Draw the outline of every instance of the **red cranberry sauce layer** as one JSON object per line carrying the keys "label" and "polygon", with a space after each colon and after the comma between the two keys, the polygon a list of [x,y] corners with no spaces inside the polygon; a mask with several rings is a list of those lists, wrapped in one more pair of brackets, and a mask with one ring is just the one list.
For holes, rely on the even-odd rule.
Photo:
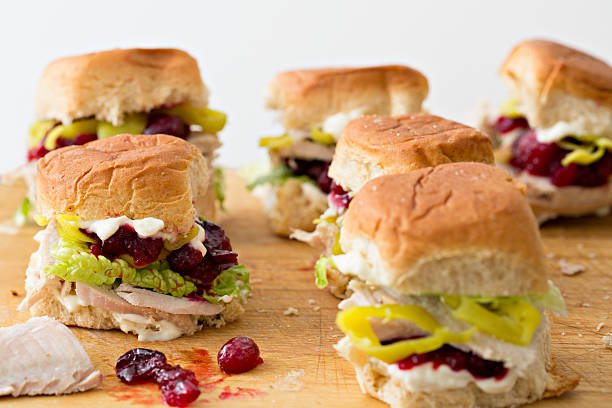
{"label": "red cranberry sauce layer", "polygon": [[[178,117],[159,113],[152,113],[148,115],[147,125],[142,134],[164,134],[171,135],[185,139],[189,136],[190,128],[188,124]],[[72,145],[81,145],[98,139],[97,134],[79,134],[76,138],[72,139],[64,138],[60,136],[56,142],[56,149]],[[49,151],[44,146],[47,134],[56,126],[60,124],[60,121],[54,126],[48,130],[38,146],[28,150],[27,155],[27,160],[30,161],[44,157]]]}
{"label": "red cranberry sauce layer", "polygon": [[313,160],[291,159],[286,158],[284,161],[285,166],[296,176],[307,176],[315,182],[324,193],[329,194],[332,188],[332,180],[329,178],[328,173],[330,162],[319,160]]}
{"label": "red cranberry sauce layer", "polygon": [[[188,244],[169,253],[166,258],[169,265],[172,270],[185,276],[191,277],[198,288],[198,293],[210,289],[213,281],[220,273],[238,263],[238,256],[232,249],[230,241],[220,226],[208,221],[196,221],[205,231],[206,237],[203,243],[207,251],[205,256],[199,251]],[[103,256],[111,260],[123,255],[128,255],[132,257],[135,266],[142,267],[158,260],[164,247],[162,238],[141,238],[130,225],[124,224],[110,237],[102,242],[95,234],[85,230],[82,231],[95,240],[90,246],[91,253],[97,256]]]}
{"label": "red cranberry sauce layer", "polygon": [[[446,365],[453,371],[467,370],[475,379],[483,379],[494,378],[499,381],[506,376],[508,369],[504,367],[503,362],[488,360],[482,358],[470,352],[466,352],[445,343],[440,349],[420,354],[413,354],[404,359],[397,362],[398,368],[402,370],[409,370],[417,366],[431,362],[435,370],[442,365]],[[406,339],[401,338],[383,342],[383,344],[388,344]]]}
{"label": "red cranberry sauce layer", "polygon": [[[526,171],[530,174],[537,176],[549,177],[552,184],[558,187],[573,185],[585,187],[595,187],[607,185],[612,174],[612,153],[607,151],[601,159],[589,165],[581,165],[574,163],[562,167],[561,160],[571,151],[561,148],[557,143],[541,143],[536,139],[536,130],[530,129],[525,118],[514,118],[500,117],[495,124],[495,129],[502,135],[519,128],[523,131],[512,144],[512,157],[509,163],[514,167]],[[567,139],[577,144],[581,142],[570,137]]]}
{"label": "red cranberry sauce layer", "polygon": [[194,373],[190,370],[183,369],[179,365],[173,366],[166,362],[166,356],[161,352],[147,349],[137,348],[129,351],[122,355],[117,361],[115,368],[116,375],[123,382],[130,385],[149,382],[153,382],[158,385],[162,393],[163,398],[167,405],[183,407],[196,400],[200,394],[198,386],[198,381]]}
{"label": "red cranberry sauce layer", "polygon": [[345,191],[342,187],[338,185],[333,181],[332,182],[331,192],[329,194],[329,198],[331,202],[336,208],[344,210],[348,209],[348,207],[352,199],[349,192]]}

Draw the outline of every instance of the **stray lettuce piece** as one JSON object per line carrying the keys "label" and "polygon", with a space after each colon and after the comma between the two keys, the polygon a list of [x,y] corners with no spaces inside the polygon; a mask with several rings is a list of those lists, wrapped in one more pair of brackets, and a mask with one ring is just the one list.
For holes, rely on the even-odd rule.
{"label": "stray lettuce piece", "polygon": [[32,205],[29,198],[25,197],[22,203],[14,215],[13,220],[17,226],[22,227],[27,221],[32,209]]}
{"label": "stray lettuce piece", "polygon": [[278,165],[280,166],[276,166],[267,174],[257,177],[254,181],[247,185],[247,189],[252,190],[257,186],[263,184],[271,184],[275,186],[279,186],[281,185],[290,178],[294,178],[300,181],[305,182],[314,183],[313,180],[306,176],[297,176],[292,173],[289,168],[283,165]]}
{"label": "stray lettuce piece", "polygon": [[223,169],[218,167],[214,169],[215,178],[214,182],[213,187],[217,201],[219,202],[220,208],[222,211],[226,211],[226,208],[224,207],[225,195],[225,182],[224,178]]}
{"label": "stray lettuce piece", "polygon": [[85,251],[89,250],[85,244],[77,242],[68,242],[62,239],[59,247],[52,249],[51,254],[57,263],[45,267],[45,272],[49,275],[53,274],[67,281],[74,282],[82,282],[98,286],[103,285],[111,285],[118,279],[138,287],[150,289],[160,293],[180,297],[187,295],[196,290],[195,284],[179,274],[170,270],[166,262],[155,262],[144,268],[133,268],[125,260],[118,258],[112,261],[103,256],[96,256]]}
{"label": "stray lettuce piece", "polygon": [[251,291],[250,282],[249,284],[250,274],[244,265],[236,265],[222,272],[214,279],[212,287],[210,291],[213,295],[204,294],[202,297],[212,303],[218,303],[223,296],[228,296],[237,297],[241,303],[245,303],[247,298]]}
{"label": "stray lettuce piece", "polygon": [[326,287],[328,285],[327,274],[327,269],[328,265],[335,267],[332,259],[327,257],[321,256],[317,261],[315,265],[315,283],[317,287],[321,289]]}

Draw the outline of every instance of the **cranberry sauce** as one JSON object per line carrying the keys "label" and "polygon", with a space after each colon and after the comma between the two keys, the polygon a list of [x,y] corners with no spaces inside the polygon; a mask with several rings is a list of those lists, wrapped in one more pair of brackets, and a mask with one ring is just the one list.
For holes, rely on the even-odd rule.
{"label": "cranberry sauce", "polygon": [[306,176],[316,182],[319,187],[324,193],[329,194],[332,187],[332,181],[328,175],[328,170],[330,162],[319,160],[313,160],[291,159],[285,158],[284,163],[295,176]]}
{"label": "cranberry sauce", "polygon": [[157,260],[163,248],[163,240],[160,238],[141,238],[130,225],[124,224],[110,237],[102,242],[95,234],[85,232],[97,242],[90,245],[91,253],[97,256],[101,255],[112,260],[122,255],[131,255],[135,266],[142,267],[147,265]]}
{"label": "cranberry sauce", "polygon": [[161,352],[147,349],[137,348],[129,351],[122,355],[117,361],[115,371],[118,378],[123,382],[130,385],[147,382],[154,382],[159,386],[164,400],[168,405],[181,407],[186,406],[197,399],[200,393],[198,386],[198,381],[195,375],[192,371],[181,368],[179,365],[173,366],[167,363],[165,355]]}
{"label": "cranberry sauce", "polygon": [[[612,174],[612,153],[607,151],[601,159],[589,165],[580,165],[573,163],[565,167],[561,163],[562,159],[571,151],[562,148],[556,143],[540,143],[536,136],[536,130],[530,129],[525,118],[509,118],[501,116],[496,122],[494,126],[497,132],[502,135],[516,129],[524,129],[512,145],[512,157],[509,164],[536,176],[549,177],[552,184],[558,187],[573,185],[585,187],[595,187],[607,185]],[[568,139],[577,144],[581,143],[571,138]]]}
{"label": "cranberry sauce", "polygon": [[[186,139],[190,133],[190,126],[179,117],[157,113],[151,113],[147,119],[147,125],[142,134],[166,134]],[[76,138],[72,139],[64,138],[60,136],[56,142],[56,149],[72,145],[81,145],[98,139],[97,134],[79,134]],[[27,160],[30,161],[44,157],[49,151],[43,146],[47,135],[54,127],[60,124],[59,121],[56,125],[49,129],[38,146],[28,150],[27,155]]]}
{"label": "cranberry sauce", "polygon": [[258,365],[263,363],[258,346],[253,340],[247,337],[234,337],[224,344],[218,353],[217,360],[220,368],[227,374],[234,374],[243,373],[251,370]]}
{"label": "cranberry sauce", "polygon": [[343,188],[332,181],[331,191],[329,194],[329,198],[333,205],[337,208],[345,210],[347,209],[352,199],[348,192],[343,189]]}
{"label": "cranberry sauce", "polygon": [[[238,264],[238,256],[232,249],[230,241],[221,227],[209,221],[198,221],[199,225],[205,230],[205,239],[203,243],[207,251],[205,256],[198,250],[188,244],[169,253],[166,259],[172,270],[183,275],[191,277],[198,288],[197,294],[210,289],[214,279],[223,271]],[[112,260],[122,255],[130,255],[136,267],[142,267],[158,260],[163,248],[163,240],[159,238],[141,238],[131,226],[124,223],[114,234],[104,241],[100,240],[97,235],[86,230],[81,230],[96,241],[90,245],[90,252],[97,256],[103,256]]]}
{"label": "cranberry sauce", "polygon": [[448,366],[451,370],[455,371],[466,370],[477,379],[481,379],[494,378],[500,380],[504,378],[508,371],[504,366],[502,362],[487,360],[480,357],[470,352],[465,352],[447,344],[436,350],[421,354],[413,354],[402,360],[396,363],[401,370],[408,370],[412,368],[429,362],[433,363],[433,368],[436,369],[442,365]]}

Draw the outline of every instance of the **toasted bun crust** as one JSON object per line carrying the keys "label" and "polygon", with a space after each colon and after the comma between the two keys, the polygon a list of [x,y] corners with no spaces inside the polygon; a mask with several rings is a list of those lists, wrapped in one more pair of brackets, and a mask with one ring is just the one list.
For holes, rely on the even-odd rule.
{"label": "toasted bun crust", "polygon": [[379,177],[368,182],[353,199],[344,219],[340,243],[345,253],[357,256],[365,252],[370,265],[374,265],[374,269],[363,272],[361,278],[382,286],[392,287],[397,292],[407,294],[434,293],[468,295],[505,296],[547,292],[545,263],[539,229],[524,193],[505,171],[488,165],[477,163],[452,163],[417,170],[404,174]]}
{"label": "toasted bun crust", "polygon": [[[521,406],[528,403],[545,398],[556,397],[575,388],[581,379],[574,374],[563,372],[550,358],[547,346],[541,348],[540,353],[541,364],[545,365],[545,387],[542,386],[535,373],[527,378],[519,378],[512,389],[508,392],[493,394],[486,393],[473,384],[463,388],[424,392],[413,392],[405,388],[401,381],[391,376],[381,368],[371,362],[366,355],[354,347],[346,338],[335,346],[341,356],[348,360],[354,367],[358,381],[363,392],[388,404],[393,408],[416,408],[449,407],[465,408],[486,407],[496,408]],[[550,343],[548,331],[545,342]]]}
{"label": "toasted bun crust", "polygon": [[48,218],[57,213],[73,213],[85,220],[94,220],[123,215],[133,219],[149,217],[159,218],[165,222],[165,231],[185,234],[192,228],[195,217],[194,200],[207,194],[209,175],[205,160],[196,147],[181,139],[166,135],[119,135],[111,138],[94,141],[82,146],[72,146],[52,151],[39,161],[37,176],[37,203],[40,213]]}
{"label": "toasted bun crust", "polygon": [[327,117],[340,112],[348,113],[356,109],[362,110],[364,114],[396,115],[420,111],[422,103],[428,93],[428,82],[425,76],[419,72],[406,66],[394,65],[374,67],[318,69],[291,71],[278,74],[269,85],[266,103],[268,108],[282,111],[282,120],[286,129],[300,129],[321,124]]}
{"label": "toasted bun crust", "polygon": [[583,52],[554,42],[542,40],[531,40],[520,43],[515,47],[501,67],[500,74],[508,83],[515,95],[519,100],[531,126],[548,128],[561,121],[574,123],[586,133],[590,132],[601,133],[612,128],[612,67],[605,62]]}
{"label": "toasted bun crust", "polygon": [[91,117],[110,122],[116,125],[122,122],[124,114],[134,112],[147,112],[156,107],[187,102],[195,106],[206,106],[208,97],[208,92],[201,78],[197,61],[186,52],[175,49],[117,49],[59,59],[49,64],[43,73],[37,89],[35,105],[35,114],[38,120],[55,119],[67,122],[80,118]]}
{"label": "toasted bun crust", "polygon": [[377,116],[367,116],[353,120],[346,126],[336,146],[333,160],[329,170],[330,176],[345,189],[356,192],[369,180],[382,175],[403,173],[425,167],[433,167],[441,164],[455,162],[472,162],[493,163],[493,144],[489,137],[476,129],[426,113],[416,113],[407,115],[391,117]]}

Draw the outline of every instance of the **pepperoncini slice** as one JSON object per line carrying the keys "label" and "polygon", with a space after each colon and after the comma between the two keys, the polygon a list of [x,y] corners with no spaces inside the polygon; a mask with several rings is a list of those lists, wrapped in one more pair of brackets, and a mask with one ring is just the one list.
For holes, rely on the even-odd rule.
{"label": "pepperoncini slice", "polygon": [[214,134],[222,130],[225,126],[228,117],[222,112],[210,109],[206,107],[202,108],[195,107],[188,104],[182,104],[169,108],[160,110],[169,115],[181,117],[180,118],[190,125],[197,125],[201,127],[204,132]]}
{"label": "pepperoncini slice", "polygon": [[35,214],[33,217],[33,218],[37,225],[42,227],[48,225],[49,221],[47,218],[39,214]]}
{"label": "pepperoncini slice", "polygon": [[336,143],[335,137],[332,134],[324,132],[316,127],[312,127],[311,130],[311,139],[316,142],[327,145],[332,145]]}
{"label": "pepperoncini slice", "polygon": [[502,103],[500,107],[500,111],[501,115],[511,118],[518,118],[524,116],[519,110],[520,106],[520,102],[517,98],[512,98]]}
{"label": "pepperoncini slice", "polygon": [[57,221],[57,231],[59,237],[68,241],[75,242],[86,242],[93,243],[94,240],[82,232],[80,230],[80,220],[77,216],[70,214],[57,214],[55,217]]}
{"label": "pepperoncini slice", "polygon": [[197,237],[199,230],[195,225],[189,232],[189,233],[183,236],[172,242],[168,240],[164,239],[163,244],[165,249],[169,251],[173,251],[180,248],[192,240]]}
{"label": "pepperoncini slice", "polygon": [[30,128],[29,133],[28,144],[31,149],[39,145],[42,140],[47,132],[58,122],[54,120],[47,120],[45,121],[38,121],[32,124]]}
{"label": "pepperoncini slice", "polygon": [[71,139],[77,138],[76,137],[81,134],[96,134],[97,132],[98,120],[94,119],[85,119],[83,120],[79,120],[67,125],[63,125],[63,130],[61,134],[62,138]]}
{"label": "pepperoncini slice", "polygon": [[142,134],[146,127],[147,119],[146,115],[141,113],[127,115],[125,118],[123,124],[116,126],[108,122],[100,121],[97,126],[97,134],[99,139],[102,139],[114,136],[118,134]]}
{"label": "pepperoncini slice", "polygon": [[259,144],[260,147],[265,147],[269,149],[278,149],[291,146],[293,142],[292,136],[285,134],[277,137],[264,137],[260,139]]}
{"label": "pepperoncini slice", "polygon": [[337,221],[338,216],[328,216],[330,217],[319,218],[315,218],[317,219],[313,220],[313,224],[317,225],[322,223],[325,222],[329,224],[336,224],[336,219]]}
{"label": "pepperoncini slice", "polygon": [[564,149],[572,151],[562,159],[561,164],[564,166],[574,163],[581,165],[589,165],[601,159],[607,150],[612,151],[612,140],[606,137],[600,137],[586,135],[582,136],[572,136],[572,138],[577,139],[584,144],[577,144],[566,140],[562,140],[556,143]]}
{"label": "pepperoncini slice", "polygon": [[340,233],[339,231],[336,235],[333,246],[332,247],[332,255],[339,255],[344,254],[340,244]]}
{"label": "pepperoncini slice", "polygon": [[[388,304],[384,305],[363,307],[355,306],[338,313],[336,321],[337,325],[349,338],[354,346],[365,353],[387,363],[397,362],[413,354],[420,354],[435,350],[448,343],[466,343],[477,329],[474,327],[462,333],[454,333],[443,327],[422,307],[415,305],[407,305]],[[426,337],[396,342],[388,345],[382,345],[374,332],[368,319],[373,317],[380,318],[386,321],[401,319],[411,321],[432,335]]]}
{"label": "pepperoncini slice", "polygon": [[542,319],[539,310],[524,300],[509,300],[496,298],[489,304],[491,308],[486,308],[479,302],[468,297],[458,296],[442,296],[445,302],[452,310],[453,317],[471,324],[483,332],[509,343],[521,346],[529,345],[533,334]]}

